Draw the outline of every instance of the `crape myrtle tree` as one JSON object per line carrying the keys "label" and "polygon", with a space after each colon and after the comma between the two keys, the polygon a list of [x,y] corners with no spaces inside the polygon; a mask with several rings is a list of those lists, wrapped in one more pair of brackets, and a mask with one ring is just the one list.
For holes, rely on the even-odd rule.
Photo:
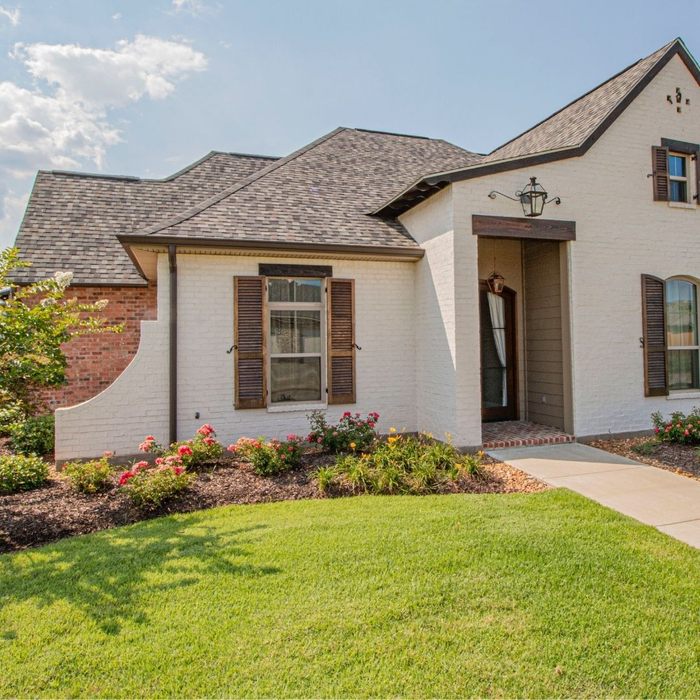
{"label": "crape myrtle tree", "polygon": [[54,277],[22,286],[14,285],[12,279],[14,270],[27,267],[32,263],[19,260],[19,249],[9,248],[0,252],[0,427],[23,419],[39,410],[39,396],[42,388],[58,386],[65,382],[67,360],[62,350],[62,345],[77,336],[88,334],[121,332],[123,325],[108,325],[105,319],[92,315],[102,312],[107,304],[106,300],[90,303],[79,303],[76,298],[65,298],[73,276],[72,272],[56,272]]}

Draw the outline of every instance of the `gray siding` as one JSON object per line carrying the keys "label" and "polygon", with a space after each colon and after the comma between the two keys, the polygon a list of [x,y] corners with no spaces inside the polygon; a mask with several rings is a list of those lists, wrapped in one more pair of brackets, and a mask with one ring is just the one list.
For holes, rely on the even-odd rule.
{"label": "gray siding", "polygon": [[565,419],[561,277],[559,243],[547,241],[524,241],[523,252],[526,349],[526,396],[528,420],[565,429]]}

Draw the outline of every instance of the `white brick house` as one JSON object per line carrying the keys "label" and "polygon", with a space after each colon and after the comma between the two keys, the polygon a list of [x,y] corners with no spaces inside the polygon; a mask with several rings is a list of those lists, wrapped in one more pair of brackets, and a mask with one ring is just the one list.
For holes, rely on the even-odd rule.
{"label": "white brick house", "polygon": [[[696,283],[700,284],[700,204],[698,186],[700,138],[700,70],[680,40],[675,40],[489,155],[481,156],[440,141],[343,128],[235,183],[216,196],[151,228],[117,236],[142,276],[158,282],[158,320],[144,322],[140,350],[130,366],[107,390],[85,403],[57,411],[56,459],[94,456],[107,449],[130,455],[147,432],[162,441],[191,435],[202,422],[212,423],[225,443],[246,434],[276,437],[306,430],[308,411],[327,408],[333,420],[346,410],[380,413],[380,427],[450,433],[457,445],[472,449],[482,444],[484,421],[526,420],[556,428],[580,439],[603,434],[631,434],[649,430],[652,411],[690,410],[700,399],[700,369]],[[534,177],[550,194],[541,216],[527,218],[515,195]],[[504,277],[506,291],[493,295],[485,282],[494,269]]]}

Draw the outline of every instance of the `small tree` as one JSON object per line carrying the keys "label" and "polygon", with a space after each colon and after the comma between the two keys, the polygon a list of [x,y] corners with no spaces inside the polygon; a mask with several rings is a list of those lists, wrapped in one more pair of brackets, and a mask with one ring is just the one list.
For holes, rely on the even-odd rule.
{"label": "small tree", "polygon": [[36,410],[38,391],[44,387],[58,386],[65,382],[66,359],[61,346],[76,336],[94,333],[120,332],[124,325],[107,325],[107,320],[90,315],[103,311],[107,304],[106,300],[89,304],[81,303],[75,298],[66,299],[66,291],[73,278],[72,272],[57,272],[54,277],[24,286],[14,286],[11,278],[14,270],[31,266],[29,262],[20,261],[18,248],[7,248],[0,253],[0,290],[6,291],[0,302],[0,425],[25,417]]}

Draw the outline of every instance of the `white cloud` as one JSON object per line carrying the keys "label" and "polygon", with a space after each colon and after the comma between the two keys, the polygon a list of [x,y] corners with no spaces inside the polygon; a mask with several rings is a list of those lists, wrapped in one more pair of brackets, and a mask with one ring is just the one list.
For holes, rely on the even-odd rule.
{"label": "white cloud", "polygon": [[11,26],[15,27],[19,25],[21,13],[19,7],[11,8],[0,5],[0,17],[6,18]]}
{"label": "white cloud", "polygon": [[175,13],[182,12],[186,12],[193,15],[198,15],[203,11],[204,7],[202,0],[172,0],[173,9]]}
{"label": "white cloud", "polygon": [[111,16],[112,20],[118,20],[122,17],[121,13],[116,13]]}
{"label": "white cloud", "polygon": [[120,141],[120,130],[110,122],[110,110],[126,106],[143,98],[162,99],[173,93],[178,82],[194,72],[205,70],[207,63],[205,56],[185,43],[139,35],[132,41],[120,41],[114,49],[85,48],[77,45],[16,44],[11,56],[23,63],[35,81],[33,87],[24,87],[8,81],[0,82],[0,197],[4,196],[0,231],[20,222],[15,214],[23,196],[10,192],[10,180],[32,177],[39,168],[73,169],[86,167],[88,163],[103,169],[108,148]]}
{"label": "white cloud", "polygon": [[8,82],[0,82],[0,170],[17,177],[30,175],[39,167],[76,167],[87,161],[103,168],[106,149],[120,140],[119,131],[108,120],[108,109],[125,106],[147,96],[153,99],[163,99],[172,93],[177,82],[192,72],[206,68],[206,58],[188,45],[140,35],[133,42],[121,41],[114,50],[84,48],[76,45],[17,44],[12,55],[23,62],[36,81],[34,88],[30,89]]}

